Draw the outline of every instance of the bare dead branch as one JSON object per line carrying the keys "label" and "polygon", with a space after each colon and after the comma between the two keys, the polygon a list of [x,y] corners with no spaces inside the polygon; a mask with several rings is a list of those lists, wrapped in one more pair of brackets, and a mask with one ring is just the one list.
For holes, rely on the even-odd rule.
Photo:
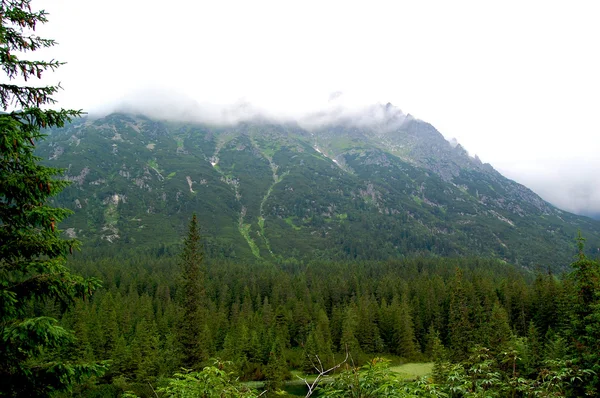
{"label": "bare dead branch", "polygon": [[309,354],[309,358],[315,369],[317,370],[318,374],[314,381],[311,383],[308,382],[306,378],[301,378],[300,376],[296,376],[300,379],[304,381],[308,389],[307,395],[304,397],[307,398],[311,397],[317,387],[319,383],[324,377],[333,372],[339,368],[345,363],[346,363],[349,357],[349,352],[346,346],[346,355],[344,360],[338,363],[330,368],[325,370],[321,360],[318,355],[314,355],[314,356],[318,362],[318,368]]}
{"label": "bare dead branch", "polygon": [[156,398],[159,398],[158,394],[156,392],[150,382],[148,382],[148,384],[150,387],[152,391]]}

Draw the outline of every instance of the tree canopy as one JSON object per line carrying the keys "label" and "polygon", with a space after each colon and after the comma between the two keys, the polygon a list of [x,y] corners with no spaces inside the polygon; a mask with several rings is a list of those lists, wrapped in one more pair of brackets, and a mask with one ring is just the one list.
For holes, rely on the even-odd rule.
{"label": "tree canopy", "polygon": [[49,200],[70,183],[61,177],[61,170],[40,165],[40,158],[34,155],[35,144],[44,137],[41,128],[60,126],[81,114],[79,110],[51,109],[44,108],[56,102],[52,97],[61,87],[57,85],[29,85],[30,80],[40,80],[45,72],[58,68],[62,62],[21,59],[37,49],[55,46],[55,41],[41,38],[35,34],[36,27],[48,21],[46,12],[33,9],[30,0],[14,1],[1,0],[0,5],[0,62],[8,83],[0,83],[0,104],[3,112],[0,116],[0,387],[0,396],[46,396],[58,391],[67,390],[77,381],[101,371],[102,366],[82,363],[65,357],[59,353],[76,341],[74,335],[59,325],[56,319],[48,315],[53,305],[65,306],[77,299],[89,296],[100,283],[95,279],[86,279],[71,272],[66,265],[66,256],[80,246],[76,240],[63,238],[57,224],[71,213],[67,209],[53,207]]}

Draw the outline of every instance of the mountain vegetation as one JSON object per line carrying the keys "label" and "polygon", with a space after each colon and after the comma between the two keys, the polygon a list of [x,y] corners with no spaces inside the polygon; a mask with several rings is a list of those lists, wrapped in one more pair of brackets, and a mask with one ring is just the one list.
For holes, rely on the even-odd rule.
{"label": "mountain vegetation", "polygon": [[81,238],[88,248],[128,250],[143,247],[178,252],[190,213],[196,212],[202,223],[208,256],[229,259],[275,262],[286,259],[379,260],[425,254],[436,256],[489,256],[533,269],[537,266],[565,267],[575,253],[572,243],[580,229],[588,239],[589,255],[600,246],[600,222],[555,209],[527,188],[498,174],[491,166],[469,156],[461,146],[448,143],[431,125],[406,115],[390,104],[374,106],[353,117],[330,119],[306,128],[295,122],[282,123],[260,119],[223,126],[153,120],[139,115],[113,114],[97,119],[84,119],[48,132],[48,140],[37,150],[49,165],[66,168],[71,184],[56,201],[76,213],[64,225],[69,236]]}

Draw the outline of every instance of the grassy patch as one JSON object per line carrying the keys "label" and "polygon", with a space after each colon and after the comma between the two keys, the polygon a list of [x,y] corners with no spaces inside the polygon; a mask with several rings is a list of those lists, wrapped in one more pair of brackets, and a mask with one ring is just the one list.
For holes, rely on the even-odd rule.
{"label": "grassy patch", "polygon": [[260,258],[260,251],[258,247],[251,237],[250,236],[250,232],[251,224],[240,224],[239,226],[239,230],[241,234],[246,240],[251,249],[251,250],[255,257]]}
{"label": "grassy patch", "polygon": [[301,228],[300,226],[296,226],[293,221],[293,217],[290,216],[285,219],[285,222],[289,225],[295,230],[301,230]]}
{"label": "grassy patch", "polygon": [[113,226],[117,224],[119,218],[119,214],[117,210],[117,205],[110,202],[107,206],[106,210],[104,212],[104,219],[106,224],[109,225]]}
{"label": "grassy patch", "polygon": [[148,161],[148,165],[152,168],[159,170],[159,166],[156,160],[154,159],[152,159]]}
{"label": "grassy patch", "polygon": [[345,150],[353,149],[356,148],[360,148],[360,142],[356,139],[345,137],[339,137],[332,141],[331,146],[335,149],[344,151]]}
{"label": "grassy patch", "polygon": [[390,370],[398,374],[399,378],[406,379],[413,379],[419,377],[425,376],[431,373],[433,366],[433,361],[428,363],[408,363],[401,365],[390,367]]}
{"label": "grassy patch", "polygon": [[[398,378],[405,380],[412,380],[419,377],[425,376],[431,373],[433,366],[433,362],[428,363],[411,363],[390,367],[390,370],[398,375]],[[306,389],[304,381],[299,379],[297,376],[304,378],[306,377],[307,381],[311,384],[315,379],[316,375],[305,376],[302,372],[296,370],[291,372],[293,376],[291,380],[286,382],[283,390],[288,394],[283,397],[304,397],[306,394]]]}

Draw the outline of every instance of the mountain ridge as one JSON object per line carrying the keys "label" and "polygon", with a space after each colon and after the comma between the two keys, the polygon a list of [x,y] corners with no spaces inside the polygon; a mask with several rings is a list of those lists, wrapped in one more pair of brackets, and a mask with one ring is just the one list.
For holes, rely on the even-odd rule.
{"label": "mountain ridge", "polygon": [[[492,256],[526,266],[568,264],[574,251],[573,239],[579,229],[590,239],[591,247],[599,247],[600,223],[559,210],[524,186],[502,176],[492,166],[470,156],[460,145],[453,146],[430,124],[413,118],[389,104],[373,106],[370,113],[326,120],[307,128],[296,122],[282,123],[266,118],[221,125],[156,120],[140,115],[113,114],[100,118],[79,120],[62,129],[52,130],[37,152],[51,165],[67,168],[67,177],[74,182],[56,201],[76,212],[64,225],[68,234],[82,238],[87,244],[126,247],[177,245],[183,235],[186,219],[195,211],[204,225],[209,255],[279,261],[288,258],[379,259],[427,253],[435,255],[475,255]],[[557,250],[564,252],[559,257],[552,253]]]}

